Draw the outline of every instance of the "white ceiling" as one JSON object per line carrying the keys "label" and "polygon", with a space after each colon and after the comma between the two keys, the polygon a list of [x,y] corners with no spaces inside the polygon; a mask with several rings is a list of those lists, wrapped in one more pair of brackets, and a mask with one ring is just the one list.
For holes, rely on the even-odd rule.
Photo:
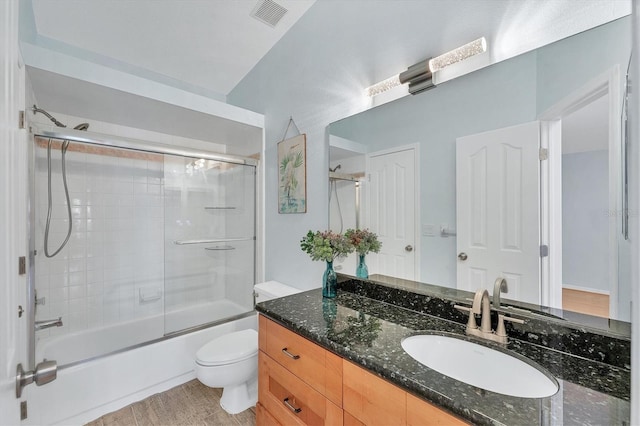
{"label": "white ceiling", "polygon": [[307,10],[316,0],[274,0],[289,11],[274,28],[250,16],[253,9],[261,0],[87,0],[31,0],[36,34],[59,43],[56,48],[79,48],[88,56],[99,55],[139,69],[146,70],[226,96],[236,85]]}

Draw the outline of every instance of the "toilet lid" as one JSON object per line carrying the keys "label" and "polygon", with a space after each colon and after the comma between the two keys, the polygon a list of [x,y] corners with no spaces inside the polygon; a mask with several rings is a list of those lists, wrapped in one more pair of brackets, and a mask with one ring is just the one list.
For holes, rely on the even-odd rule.
{"label": "toilet lid", "polygon": [[244,360],[257,354],[258,350],[258,334],[256,330],[251,329],[247,329],[223,335],[209,342],[199,349],[196,354],[196,362],[201,365],[207,365],[211,366],[218,365],[223,365]]}

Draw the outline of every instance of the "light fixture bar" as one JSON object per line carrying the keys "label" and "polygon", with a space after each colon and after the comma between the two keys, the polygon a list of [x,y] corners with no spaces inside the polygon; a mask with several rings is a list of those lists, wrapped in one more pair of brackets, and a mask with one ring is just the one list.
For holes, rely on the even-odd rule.
{"label": "light fixture bar", "polygon": [[394,76],[389,78],[375,84],[365,89],[366,96],[373,97],[389,90],[401,84],[398,74]]}
{"label": "light fixture bar", "polygon": [[429,70],[434,73],[450,65],[464,60],[476,55],[486,52],[487,48],[486,39],[482,37],[478,39],[430,60],[429,61]]}

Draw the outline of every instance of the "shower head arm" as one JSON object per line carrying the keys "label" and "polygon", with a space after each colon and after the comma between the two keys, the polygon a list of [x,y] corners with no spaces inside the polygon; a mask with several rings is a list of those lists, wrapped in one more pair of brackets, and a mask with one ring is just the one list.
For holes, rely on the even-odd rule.
{"label": "shower head arm", "polygon": [[66,128],[67,126],[60,122],[54,117],[46,111],[42,109],[39,108],[34,104],[32,108],[34,115],[37,113],[40,113],[44,115],[52,121],[56,126],[60,127],[64,127]]}

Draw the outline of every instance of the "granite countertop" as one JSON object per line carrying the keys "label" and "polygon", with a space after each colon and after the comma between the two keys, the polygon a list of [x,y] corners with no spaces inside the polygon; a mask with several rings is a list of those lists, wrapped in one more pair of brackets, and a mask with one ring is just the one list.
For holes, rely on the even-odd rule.
{"label": "granite countertop", "polygon": [[421,364],[405,353],[400,344],[403,338],[426,331],[455,333],[470,341],[497,348],[498,345],[465,336],[463,324],[341,290],[335,299],[323,299],[320,288],[257,304],[256,310],[286,327],[412,393],[476,424],[535,425],[610,425],[628,423],[630,416],[629,390],[630,386],[630,370],[520,340],[510,339],[507,349],[525,356],[548,370],[558,381],[561,390],[553,396],[544,398],[524,398],[505,396],[472,386],[443,375]]}

